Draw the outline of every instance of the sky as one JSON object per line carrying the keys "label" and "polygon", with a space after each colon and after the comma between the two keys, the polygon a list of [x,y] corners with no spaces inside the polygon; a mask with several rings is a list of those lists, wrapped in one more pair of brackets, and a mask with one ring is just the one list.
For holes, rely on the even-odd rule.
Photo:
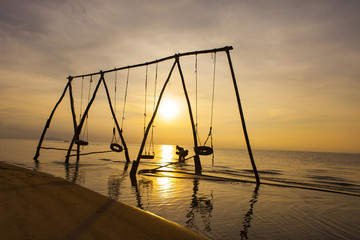
{"label": "sky", "polygon": [[[226,0],[222,1],[204,0],[197,1],[181,0],[176,1],[160,0],[149,1],[81,0],[48,1],[42,0],[0,0],[0,137],[39,139],[45,123],[67,82],[67,76],[91,73],[154,60],[181,52],[233,46],[231,54],[251,145],[255,149],[315,151],[360,153],[360,30],[360,2],[348,0],[304,1],[288,0],[250,1]],[[198,56],[198,92],[195,88],[195,56],[187,57],[181,61],[194,115],[198,121],[200,139],[204,143],[212,120],[214,147],[246,148],[225,53],[218,53]],[[178,70],[176,68],[164,95],[163,103],[174,101],[177,111],[174,118],[167,120],[163,114],[156,117],[155,124],[155,143],[192,145],[192,135],[188,112]],[[140,143],[144,128],[144,113],[146,68],[130,70],[128,95],[124,120],[124,135],[130,143]],[[92,141],[111,141],[113,122],[106,102],[105,91],[101,88],[89,114],[88,127]],[[67,94],[55,114],[47,136],[70,139],[73,133],[69,102]],[[153,97],[158,95],[173,62],[158,64],[158,82],[155,90],[156,65],[148,66],[147,122],[153,109]],[[115,103],[115,78],[117,83],[116,108],[118,118],[121,123],[127,75],[125,71],[104,75]],[[73,84],[77,117],[87,104],[90,78],[78,78]],[[215,75],[214,106],[211,105],[213,80]],[[99,77],[94,76],[92,90]],[[211,108],[214,114],[211,120]]]}

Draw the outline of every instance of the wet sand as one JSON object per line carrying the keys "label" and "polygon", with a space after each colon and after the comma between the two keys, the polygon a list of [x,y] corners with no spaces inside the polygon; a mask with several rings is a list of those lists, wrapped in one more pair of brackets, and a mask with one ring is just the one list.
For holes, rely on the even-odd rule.
{"label": "wet sand", "polygon": [[83,187],[60,178],[0,162],[0,231],[2,239],[128,239],[207,239],[177,224],[152,214],[123,203],[113,200]]}

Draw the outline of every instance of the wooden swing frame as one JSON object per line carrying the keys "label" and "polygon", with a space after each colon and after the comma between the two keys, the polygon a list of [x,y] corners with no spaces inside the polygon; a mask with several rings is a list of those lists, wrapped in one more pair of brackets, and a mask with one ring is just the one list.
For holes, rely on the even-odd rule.
{"label": "wooden swing frame", "polygon": [[[68,163],[75,140],[78,140],[86,117],[91,106],[95,99],[97,91],[103,82],[111,112],[113,117],[124,148],[125,156],[128,163],[130,160],[127,147],[113,109],[109,93],[104,76],[107,73],[121,70],[146,66],[173,59],[175,59],[170,71],[161,91],[152,116],[145,130],[142,142],[136,160],[133,161],[132,167],[130,172],[130,176],[135,177],[149,132],[157,113],[163,94],[170,79],[175,66],[177,66],[181,79],[182,85],[188,108],[192,129],[194,145],[194,149],[198,148],[197,134],[189,98],[183,74],[180,63],[180,58],[184,56],[222,52],[226,53],[230,70],[238,107],[244,135],[250,159],[257,184],[260,184],[260,180],[253,156],[247,131],[239,94],[234,71],[230,55],[230,50],[234,50],[232,46],[227,46],[225,47],[205,50],[180,53],[153,61],[113,69],[105,71],[101,71],[88,74],[68,77],[68,82],[59,100],[52,111],[49,118],[46,123],[39,142],[34,159],[36,162],[40,154],[41,147],[47,128],[49,128],[51,120],[56,109],[64,97],[67,90],[69,91],[72,116],[74,128],[74,135],[70,143],[66,156],[65,163]],[[71,83],[73,79],[82,77],[93,76],[96,75],[100,75],[98,82],[92,96],[78,125],[77,124],[75,116],[74,103]],[[201,174],[202,169],[199,154],[195,152],[194,161],[196,174]],[[79,152],[79,144],[77,147],[77,160],[79,160],[80,150]]]}
{"label": "wooden swing frame", "polygon": [[[111,100],[106,82],[104,77],[104,73],[100,72],[100,77],[90,100],[80,120],[79,124],[77,124],[75,112],[73,95],[72,90],[72,86],[71,84],[74,77],[68,76],[68,82],[60,98],[56,104],[49,117],[46,123],[39,141],[35,155],[33,159],[37,162],[40,155],[40,149],[50,149],[42,146],[43,141],[48,128],[50,127],[50,123],[57,108],[63,99],[67,91],[69,91],[70,103],[73,122],[74,128],[74,134],[69,147],[67,150],[67,154],[65,158],[65,163],[68,163],[71,156],[76,156],[78,162],[80,158],[80,155],[84,155],[95,154],[99,153],[112,152],[110,151],[92,152],[80,154],[80,148],[81,142],[79,139],[80,134],[85,121],[91,106],[95,99],[96,95],[101,83],[103,83],[108,101],[109,107],[122,143],[125,155],[126,161],[130,163],[130,159],[127,146],[121,130],[112,105]],[[71,154],[74,143],[77,145],[76,154]]]}

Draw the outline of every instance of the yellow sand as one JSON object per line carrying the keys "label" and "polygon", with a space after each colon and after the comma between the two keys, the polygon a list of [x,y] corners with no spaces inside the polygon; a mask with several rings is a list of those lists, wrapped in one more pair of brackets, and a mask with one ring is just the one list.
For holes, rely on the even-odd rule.
{"label": "yellow sand", "polygon": [[111,199],[78,185],[50,175],[29,170],[0,162],[0,239],[121,239],[207,239],[177,224],[131,206]]}

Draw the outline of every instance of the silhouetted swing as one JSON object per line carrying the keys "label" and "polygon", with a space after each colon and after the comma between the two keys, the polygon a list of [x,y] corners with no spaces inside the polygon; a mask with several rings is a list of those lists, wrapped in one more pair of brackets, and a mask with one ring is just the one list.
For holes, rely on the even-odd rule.
{"label": "silhouetted swing", "polygon": [[116,130],[114,126],[113,131],[113,137],[111,141],[110,148],[112,151],[117,152],[121,152],[123,151],[123,147],[119,144],[115,133],[116,133],[115,129]]}
{"label": "silhouetted swing", "polygon": [[[84,153],[78,154],[72,154],[68,157],[72,156],[81,155],[85,155],[112,152],[110,151],[118,152],[122,152],[124,148],[117,142],[119,142],[116,136],[116,124],[115,120],[116,116],[116,110],[117,90],[117,72],[115,72],[115,83],[114,94],[115,112],[111,107],[111,110],[113,114],[114,123],[112,141],[111,139],[110,147],[111,151],[110,150],[91,152]],[[78,140],[78,142],[75,138],[75,143],[79,145],[88,145],[88,113],[85,118],[85,120],[84,124],[85,130],[83,133],[82,139],[85,139],[85,134],[87,140]],[[90,78],[89,88],[88,101],[88,106],[90,102],[91,85],[92,81],[92,74]],[[82,91],[81,89],[81,93],[80,114],[80,120],[83,116],[82,115],[82,102],[83,90]],[[110,104],[110,97],[108,93],[107,87],[105,86],[106,89],[109,102]],[[103,79],[104,83],[106,86],[105,79]],[[82,89],[83,89],[83,81],[82,83]]]}
{"label": "silhouetted swing", "polygon": [[[87,114],[85,121],[85,130],[83,133],[82,137],[80,139],[80,134],[78,139],[75,139],[75,143],[78,145],[83,146],[87,146],[88,144],[88,116]],[[84,77],[82,77],[81,88],[80,106],[80,110],[79,121],[79,123],[82,117],[82,108],[83,96],[83,92],[84,84],[83,86]],[[92,75],[90,78],[88,93],[88,100],[87,104],[89,104],[90,98],[91,89],[92,79]],[[86,136],[86,140],[81,140],[84,139],[85,139],[85,134]]]}
{"label": "silhouetted swing", "polygon": [[[202,145],[200,138],[198,128],[198,118],[197,120],[198,113],[197,92],[198,87],[197,72],[198,72],[197,65],[197,54],[195,57],[195,71],[196,77],[195,76],[196,87],[196,91],[195,89],[196,95],[196,125],[195,123],[196,132],[199,142],[201,146],[194,147],[194,150],[196,154],[201,155],[209,155],[213,154],[213,139],[212,135],[213,117],[214,101],[215,81],[216,60],[216,51],[214,54],[214,62],[213,79],[212,94],[211,115],[209,132],[207,137],[204,143]],[[207,143],[210,138],[210,146],[206,146]]]}
{"label": "silhouetted swing", "polygon": [[[121,152],[123,151],[123,147],[120,145],[118,140],[116,136],[116,130],[115,119],[114,121],[113,134],[110,146],[110,149],[115,152]],[[114,113],[116,117],[116,112],[117,106],[116,108],[117,98],[117,71],[115,71],[114,89],[114,108],[115,110]]]}
{"label": "silhouetted swing", "polygon": [[[146,145],[144,148],[144,155],[143,153],[140,157],[143,159],[154,159],[155,154],[154,149],[154,142],[153,138],[154,134],[154,127],[156,127],[152,124],[151,126],[152,128],[149,146],[148,147],[148,152],[146,149]],[[146,65],[146,69],[145,86],[145,98],[144,117],[144,135],[146,131],[146,120],[147,92],[148,74],[148,65]],[[154,114],[155,107],[156,93],[157,75],[158,65],[156,64],[155,82],[154,89],[154,95],[153,112]],[[152,153],[149,151],[152,150]]]}
{"label": "silhouetted swing", "polygon": [[[74,142],[79,146],[85,146],[89,144],[88,139],[89,139],[89,135],[88,114],[86,114],[84,124],[84,128],[85,128],[81,135],[80,133],[77,138]],[[120,152],[124,149],[118,144],[117,145],[117,140],[115,136],[115,127],[113,130],[113,136],[112,143],[110,147],[112,151]],[[79,120],[80,122],[83,116],[82,108],[83,98],[83,87],[84,89],[83,83],[84,77],[82,77],[81,89],[80,106],[80,116]],[[94,154],[111,152],[110,150],[104,150],[106,151],[101,151],[82,153],[72,154],[68,157],[74,156],[87,155]],[[88,92],[88,99],[87,104],[88,106],[90,102],[91,88],[93,80],[91,74],[90,78]],[[115,103],[116,101],[116,86],[115,88]]]}

